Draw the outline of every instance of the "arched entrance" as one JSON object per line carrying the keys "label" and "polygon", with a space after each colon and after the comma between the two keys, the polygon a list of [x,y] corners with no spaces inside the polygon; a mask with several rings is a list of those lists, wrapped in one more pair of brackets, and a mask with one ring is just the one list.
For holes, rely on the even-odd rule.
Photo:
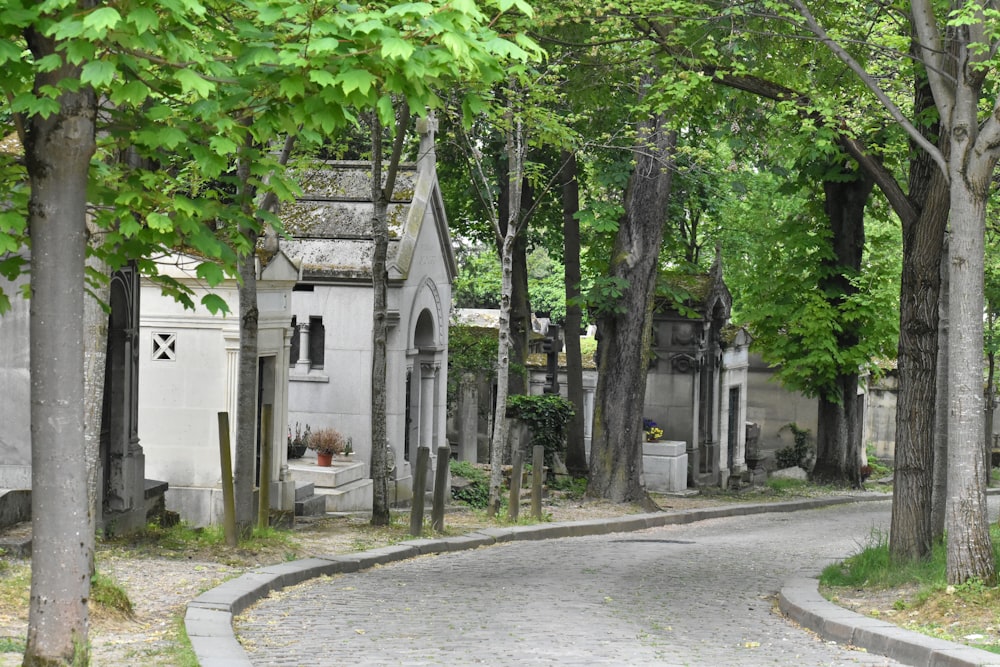
{"label": "arched entrance", "polygon": [[144,464],[144,456],[138,440],[137,424],[138,402],[138,385],[139,279],[134,265],[130,264],[112,274],[110,286],[110,306],[100,442],[100,487],[102,494],[99,510],[99,527],[106,532],[118,533],[141,529],[146,523]]}

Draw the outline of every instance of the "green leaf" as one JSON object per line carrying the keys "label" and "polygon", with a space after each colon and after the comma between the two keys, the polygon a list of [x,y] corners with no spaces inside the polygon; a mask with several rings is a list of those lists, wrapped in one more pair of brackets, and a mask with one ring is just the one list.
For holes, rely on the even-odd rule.
{"label": "green leaf", "polygon": [[20,61],[24,52],[22,48],[6,40],[0,40],[0,65],[1,65],[9,61],[16,62]]}
{"label": "green leaf", "polygon": [[159,27],[159,19],[155,11],[147,7],[136,7],[130,9],[127,16],[127,21],[135,26],[138,34],[143,34],[148,31],[153,30]]}
{"label": "green leaf", "polygon": [[230,312],[227,302],[221,297],[215,294],[207,294],[201,298],[201,302],[213,315],[221,314],[226,314]]}
{"label": "green leaf", "polygon": [[203,262],[196,267],[196,275],[203,280],[210,286],[215,286],[219,284],[224,280],[225,276],[221,266],[213,262]]}
{"label": "green leaf", "polygon": [[151,229],[159,231],[172,231],[174,226],[170,217],[156,212],[152,212],[147,215],[146,220],[147,226]]}
{"label": "green leaf", "polygon": [[305,82],[302,76],[296,75],[282,78],[279,84],[279,89],[286,98],[292,99],[304,96],[305,90]]}
{"label": "green leaf", "polygon": [[318,84],[322,87],[332,87],[338,83],[338,78],[326,70],[316,69],[309,72],[309,79],[313,82]]}
{"label": "green leaf", "polygon": [[97,33],[103,36],[108,30],[112,30],[121,22],[122,18],[118,11],[114,7],[104,6],[89,13],[83,20],[84,27],[89,31]]}
{"label": "green leaf", "polygon": [[130,105],[138,106],[148,98],[150,91],[148,87],[144,82],[137,80],[133,80],[128,82],[114,90],[110,96],[111,101],[117,105],[132,104]]}
{"label": "green leaf", "polygon": [[228,138],[223,136],[213,136],[209,141],[210,146],[218,155],[229,155],[234,154],[238,151],[238,146],[235,142]]}
{"label": "green leaf", "polygon": [[370,73],[364,70],[358,69],[351,69],[341,73],[338,77],[342,84],[344,92],[348,94],[355,90],[360,91],[363,95],[367,95],[376,82],[376,78]]}
{"label": "green leaf", "polygon": [[114,63],[103,60],[93,60],[86,63],[81,70],[80,81],[85,84],[97,88],[103,87],[110,84],[114,80],[116,73],[116,69]]}
{"label": "green leaf", "polygon": [[[66,43],[66,60],[76,65],[94,60],[94,56],[97,52],[97,48],[94,43],[85,40],[77,39]],[[62,65],[60,61],[55,67]]]}
{"label": "green leaf", "polygon": [[386,39],[382,43],[381,54],[383,58],[390,59],[395,58],[401,60],[406,60],[410,58],[414,52],[414,47],[408,42],[398,37],[391,37]]}
{"label": "green leaf", "polygon": [[188,68],[178,70],[173,77],[180,83],[182,90],[186,95],[193,92],[200,97],[208,97],[215,88],[215,84],[205,79],[197,72]]}

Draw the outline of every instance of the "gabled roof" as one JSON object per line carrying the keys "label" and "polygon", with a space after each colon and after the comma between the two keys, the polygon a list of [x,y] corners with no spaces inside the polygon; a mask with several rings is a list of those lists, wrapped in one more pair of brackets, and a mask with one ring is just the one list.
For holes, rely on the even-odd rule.
{"label": "gabled roof", "polygon": [[[372,256],[374,250],[371,193],[371,166],[369,162],[347,161],[325,161],[299,174],[303,193],[294,204],[282,207],[281,220],[292,238],[281,241],[281,248],[301,269],[302,280],[309,282],[370,281]],[[403,281],[410,273],[416,241],[429,210],[439,241],[441,254],[450,278],[456,276],[456,267],[434,163],[433,130],[425,120],[418,163],[401,164],[388,210],[389,245],[387,263],[390,280]]]}

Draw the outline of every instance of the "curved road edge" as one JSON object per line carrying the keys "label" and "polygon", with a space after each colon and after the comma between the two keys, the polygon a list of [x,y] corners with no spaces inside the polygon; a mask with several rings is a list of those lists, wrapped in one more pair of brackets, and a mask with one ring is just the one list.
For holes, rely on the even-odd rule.
{"label": "curved road edge", "polygon": [[[258,568],[226,582],[198,596],[187,605],[184,626],[200,667],[251,667],[252,663],[233,632],[233,618],[270,593],[320,576],[354,572],[423,555],[470,549],[516,540],[538,540],[628,532],[669,525],[685,524],[709,519],[767,513],[789,512],[857,502],[890,500],[891,494],[873,494],[861,496],[837,496],[772,503],[746,504],[632,515],[618,518],[492,528],[460,536],[408,540],[399,544],[357,553],[310,558]],[[913,665],[940,667],[956,667],[970,665],[1000,667],[1000,656],[902,630],[883,621],[868,619],[883,626],[889,640],[873,634],[870,646],[860,643],[868,638],[869,625],[858,622],[859,631],[850,630],[850,643]],[[838,607],[819,596],[815,580],[799,580],[781,590],[781,609],[800,624],[822,634],[826,625],[824,613],[839,620],[849,613],[864,621],[865,617]],[[905,657],[910,644],[898,633],[906,633],[934,647],[929,650],[936,662],[915,662]],[[993,657],[993,662],[973,661],[965,656],[968,651]],[[799,610],[800,618],[785,610],[786,598],[791,609]],[[886,653],[880,646],[900,651],[900,655]],[[926,651],[914,647],[913,655],[925,655]],[[831,632],[840,627],[830,621]]]}
{"label": "curved road edge", "polygon": [[787,581],[779,594],[779,607],[784,614],[802,626],[815,632],[824,639],[864,649],[868,652],[886,656],[913,667],[1000,667],[1000,655],[900,628],[886,621],[866,616],[843,608],[825,599],[818,591],[818,579],[798,578]]}

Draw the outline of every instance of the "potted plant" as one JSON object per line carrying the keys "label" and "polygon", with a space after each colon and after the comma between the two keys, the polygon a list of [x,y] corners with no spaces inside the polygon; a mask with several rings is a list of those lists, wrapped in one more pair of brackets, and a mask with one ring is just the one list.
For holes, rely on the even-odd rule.
{"label": "potted plant", "polygon": [[658,442],[664,436],[664,431],[660,428],[658,426],[656,422],[650,419],[644,418],[643,423],[643,427],[646,437],[647,442],[651,442],[653,443]]}
{"label": "potted plant", "polygon": [[352,438],[348,437],[344,447],[343,455],[348,457],[352,456],[354,452]]}
{"label": "potted plant", "polygon": [[295,427],[294,436],[290,426],[288,430],[287,453],[287,459],[292,459],[301,458],[307,448],[311,433],[308,423],[303,431],[300,423],[296,422]]}
{"label": "potted plant", "polygon": [[311,433],[307,444],[308,448],[316,451],[317,455],[317,465],[322,466],[330,466],[332,462],[332,458],[334,454],[340,454],[344,452],[346,440],[340,432],[332,428],[324,428]]}

